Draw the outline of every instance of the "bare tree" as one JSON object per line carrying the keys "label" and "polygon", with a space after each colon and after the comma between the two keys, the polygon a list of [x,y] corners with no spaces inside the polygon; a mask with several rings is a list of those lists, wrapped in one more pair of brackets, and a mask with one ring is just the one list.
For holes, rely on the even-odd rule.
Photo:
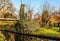
{"label": "bare tree", "polygon": [[0,0],[0,13],[2,10],[6,12],[9,11],[10,13],[14,13],[15,9],[16,10],[14,6],[13,5],[10,0]]}
{"label": "bare tree", "polygon": [[27,16],[29,16],[31,19],[34,12],[34,7],[33,9],[30,5],[26,5],[26,8]]}
{"label": "bare tree", "polygon": [[47,23],[48,23],[50,17],[49,16],[49,4],[48,6],[47,2],[43,4],[43,8],[42,17],[42,26],[45,27],[43,26],[47,27]]}

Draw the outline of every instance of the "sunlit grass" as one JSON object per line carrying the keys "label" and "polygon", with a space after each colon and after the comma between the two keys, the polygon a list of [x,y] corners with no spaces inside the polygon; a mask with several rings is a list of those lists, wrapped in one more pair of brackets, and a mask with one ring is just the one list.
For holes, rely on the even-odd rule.
{"label": "sunlit grass", "polygon": [[32,32],[33,34],[42,35],[55,37],[60,37],[60,32],[58,32],[59,28],[54,27],[49,29],[45,28],[41,28],[37,30],[34,32]]}
{"label": "sunlit grass", "polygon": [[3,38],[0,38],[0,41],[4,41]]}

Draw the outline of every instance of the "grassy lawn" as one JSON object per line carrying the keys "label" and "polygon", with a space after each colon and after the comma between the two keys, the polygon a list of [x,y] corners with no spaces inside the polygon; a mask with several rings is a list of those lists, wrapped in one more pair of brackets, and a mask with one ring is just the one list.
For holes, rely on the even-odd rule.
{"label": "grassy lawn", "polygon": [[37,30],[34,32],[32,32],[33,34],[42,35],[55,37],[60,37],[60,32],[58,32],[59,28],[54,27],[49,29],[45,28],[41,28]]}
{"label": "grassy lawn", "polygon": [[4,41],[3,38],[0,38],[0,41]]}

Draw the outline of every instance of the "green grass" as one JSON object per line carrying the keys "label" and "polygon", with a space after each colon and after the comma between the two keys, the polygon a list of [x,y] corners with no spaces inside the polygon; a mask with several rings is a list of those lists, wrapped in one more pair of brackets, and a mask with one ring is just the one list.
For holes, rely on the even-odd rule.
{"label": "green grass", "polygon": [[2,38],[0,38],[0,41],[4,41],[4,39]]}
{"label": "green grass", "polygon": [[41,28],[37,30],[34,32],[32,32],[33,34],[42,35],[55,37],[60,37],[60,32],[58,32],[59,28],[54,27],[50,29],[45,28]]}

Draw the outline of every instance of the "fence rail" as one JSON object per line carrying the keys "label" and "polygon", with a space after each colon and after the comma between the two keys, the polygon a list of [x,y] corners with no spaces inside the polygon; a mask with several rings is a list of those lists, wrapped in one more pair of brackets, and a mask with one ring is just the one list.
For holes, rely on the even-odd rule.
{"label": "fence rail", "polygon": [[40,35],[30,34],[26,34],[17,32],[6,30],[2,30],[0,31],[8,32],[19,35],[27,36],[39,38],[47,39],[52,40],[50,39],[55,40],[60,40],[60,37],[54,37],[48,36]]}
{"label": "fence rail", "polygon": [[20,19],[8,18],[0,18],[0,21],[18,21]]}

